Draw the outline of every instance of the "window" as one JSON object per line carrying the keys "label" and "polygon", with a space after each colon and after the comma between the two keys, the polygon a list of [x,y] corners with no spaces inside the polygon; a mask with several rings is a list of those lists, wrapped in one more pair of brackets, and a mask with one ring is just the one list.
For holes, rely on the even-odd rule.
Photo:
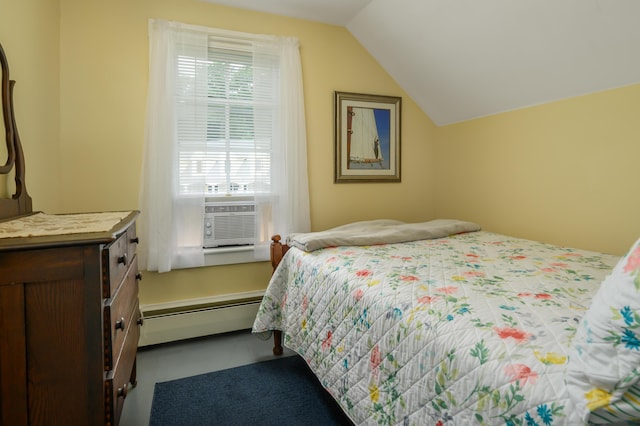
{"label": "window", "polygon": [[[178,122],[177,127],[179,158],[179,192],[184,195],[204,192],[208,196],[220,196],[253,195],[257,192],[269,193],[271,189],[271,168],[273,123],[278,113],[275,94],[276,82],[271,78],[272,83],[260,93],[255,92],[253,57],[247,46],[230,48],[210,37],[206,59],[179,53],[177,61],[177,85],[176,102]],[[206,98],[206,142],[202,145],[200,138],[203,117],[197,113],[199,106],[194,104],[201,98]],[[200,89],[207,91],[195,97],[191,95],[194,76],[200,72],[206,73],[206,85]],[[275,69],[266,69],[261,72],[274,73]],[[256,135],[268,135],[259,140]],[[256,120],[258,114],[263,120]]]}
{"label": "window", "polygon": [[[250,201],[255,213],[255,239],[251,256],[247,261],[267,260],[269,240],[274,233],[306,232],[310,229],[306,157],[306,132],[304,122],[304,106],[298,43],[296,39],[233,32],[150,19],[150,61],[144,165],[141,183],[140,258],[142,269],[163,272],[172,269],[204,265],[204,234],[205,204],[215,200],[234,201]],[[220,255],[218,263],[237,263]]]}

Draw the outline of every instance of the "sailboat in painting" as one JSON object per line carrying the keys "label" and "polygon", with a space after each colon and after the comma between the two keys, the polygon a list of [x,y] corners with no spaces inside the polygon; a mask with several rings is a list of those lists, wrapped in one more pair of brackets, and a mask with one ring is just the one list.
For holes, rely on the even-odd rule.
{"label": "sailboat in painting", "polygon": [[382,151],[380,147],[380,142],[373,108],[361,108],[349,106],[347,109],[347,153],[349,160],[349,165],[369,164],[372,166],[376,164],[382,166],[383,160]]}

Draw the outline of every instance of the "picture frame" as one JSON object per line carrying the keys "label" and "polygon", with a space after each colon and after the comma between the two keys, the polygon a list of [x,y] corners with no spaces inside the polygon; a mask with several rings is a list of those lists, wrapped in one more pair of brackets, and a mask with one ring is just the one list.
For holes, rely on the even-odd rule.
{"label": "picture frame", "polygon": [[335,170],[334,183],[363,182],[401,182],[401,97],[353,93],[336,91],[334,96],[335,160]]}

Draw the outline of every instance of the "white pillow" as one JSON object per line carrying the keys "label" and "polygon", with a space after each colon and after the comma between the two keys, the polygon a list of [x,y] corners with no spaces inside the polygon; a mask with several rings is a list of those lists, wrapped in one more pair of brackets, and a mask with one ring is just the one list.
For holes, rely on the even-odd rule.
{"label": "white pillow", "polygon": [[[595,296],[589,309],[580,322],[571,350],[567,367],[566,383],[570,396],[583,420],[587,422],[593,412],[605,412],[607,416],[613,415],[617,418],[636,419],[640,414],[640,401],[623,397],[629,388],[638,382],[640,375],[640,238],[633,246],[627,255],[620,260],[609,276],[605,278]],[[627,416],[617,417],[621,402],[625,403],[625,410],[632,410]]]}

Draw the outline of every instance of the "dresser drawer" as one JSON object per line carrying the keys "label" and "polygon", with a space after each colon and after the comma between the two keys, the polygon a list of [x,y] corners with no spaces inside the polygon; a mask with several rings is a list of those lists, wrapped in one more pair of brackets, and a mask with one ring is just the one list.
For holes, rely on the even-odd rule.
{"label": "dresser drawer", "polygon": [[129,267],[130,260],[128,252],[128,232],[122,232],[117,239],[104,247],[102,257],[103,255],[103,297],[108,298],[112,297],[116,291]]}
{"label": "dresser drawer", "polygon": [[[131,318],[139,316],[137,271],[137,257],[134,257],[128,273],[124,278],[122,284],[112,299],[107,299],[103,314],[104,326],[104,356],[105,371],[111,370],[122,348],[123,342],[128,330],[127,328],[131,322]],[[137,327],[137,323],[133,323],[133,326]]]}
{"label": "dresser drawer", "polygon": [[134,223],[126,230],[126,235],[127,257],[132,260],[136,254],[137,246],[139,240],[136,233],[136,224]]}
{"label": "dresser drawer", "polygon": [[119,421],[120,416],[128,390],[135,364],[136,355],[140,332],[140,328],[137,324],[140,315],[138,310],[137,314],[133,316],[126,328],[127,332],[124,339],[122,350],[119,357],[116,361],[114,369],[108,372],[104,383],[105,387],[105,424],[110,425],[117,425]]}

